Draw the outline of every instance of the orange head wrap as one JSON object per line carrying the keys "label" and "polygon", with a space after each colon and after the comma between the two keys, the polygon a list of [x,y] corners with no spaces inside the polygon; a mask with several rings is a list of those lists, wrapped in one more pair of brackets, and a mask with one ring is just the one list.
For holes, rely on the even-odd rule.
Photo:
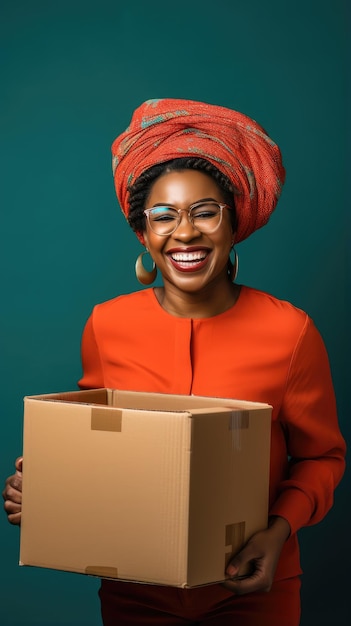
{"label": "orange head wrap", "polygon": [[[175,99],[148,100],[135,110],[129,126],[112,144],[114,182],[118,200],[126,219],[129,212],[128,189],[145,170],[159,163],[182,157],[198,157],[208,160],[229,178],[235,190],[235,205],[238,225],[236,236],[236,242],[242,241],[259,228],[266,224],[277,203],[285,178],[285,173],[279,148],[256,122],[242,113],[220,106],[187,100]],[[137,233],[141,243],[143,241],[142,233]]]}

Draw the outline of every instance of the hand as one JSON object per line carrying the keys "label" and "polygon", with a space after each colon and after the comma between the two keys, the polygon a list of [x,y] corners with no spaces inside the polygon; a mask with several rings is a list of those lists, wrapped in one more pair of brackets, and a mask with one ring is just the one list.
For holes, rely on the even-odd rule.
{"label": "hand", "polygon": [[241,551],[231,560],[226,569],[227,576],[235,577],[243,566],[251,566],[251,573],[246,577],[242,579],[224,581],[223,585],[234,593],[240,595],[259,591],[268,592],[271,588],[280,554],[283,546],[290,534],[290,525],[283,517],[275,517],[270,520],[268,528],[253,535]]}
{"label": "hand", "polygon": [[23,457],[18,457],[15,463],[16,473],[7,478],[4,489],[2,493],[2,496],[5,502],[4,507],[8,517],[8,521],[12,524],[16,525],[20,525],[21,521],[22,490],[22,473]]}

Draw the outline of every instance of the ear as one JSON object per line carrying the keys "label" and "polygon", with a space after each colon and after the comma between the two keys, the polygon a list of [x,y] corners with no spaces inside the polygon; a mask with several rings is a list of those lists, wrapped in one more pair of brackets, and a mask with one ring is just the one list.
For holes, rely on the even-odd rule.
{"label": "ear", "polygon": [[146,231],[137,231],[136,234],[138,239],[143,246],[146,246]]}
{"label": "ear", "polygon": [[148,236],[146,230],[142,232],[142,238],[141,240],[143,244],[147,249],[148,247]]}

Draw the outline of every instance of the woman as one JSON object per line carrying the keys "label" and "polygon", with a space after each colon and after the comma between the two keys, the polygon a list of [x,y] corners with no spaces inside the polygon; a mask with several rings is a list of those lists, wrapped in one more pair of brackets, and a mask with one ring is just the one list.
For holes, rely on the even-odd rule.
{"label": "woman", "polygon": [[[227,583],[188,590],[103,580],[100,594],[104,626],[119,624],[182,625],[298,626],[300,617],[300,570],[297,530],[322,520],[332,505],[334,490],[344,472],[345,444],[338,426],[335,401],[327,354],[322,340],[309,315],[287,303],[236,282],[237,257],[233,247],[267,222],[276,205],[285,177],[280,151],[261,126],[243,114],[222,107],[193,101],[166,99],[145,102],[134,113],[129,127],[112,145],[115,186],[121,209],[154,262],[151,272],[143,266],[143,251],[136,263],[137,276],[143,285],[151,285],[159,269],[164,285],[125,295],[96,306],[86,325],[82,343],[83,376],[79,383],[81,388],[109,387],[143,391],[228,397],[268,403],[273,406],[270,487],[270,512],[268,528],[254,535],[227,567]],[[7,479],[3,495],[9,522],[20,524],[21,496],[21,460],[17,460],[17,474]],[[252,572],[246,579],[235,579],[240,565],[250,563]]]}

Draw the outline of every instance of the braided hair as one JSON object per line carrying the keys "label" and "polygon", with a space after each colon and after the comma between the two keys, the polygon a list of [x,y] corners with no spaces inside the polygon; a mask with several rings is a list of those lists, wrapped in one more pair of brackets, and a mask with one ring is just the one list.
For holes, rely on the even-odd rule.
{"label": "braided hair", "polygon": [[[179,171],[191,169],[203,172],[213,179],[223,193],[224,201],[235,209],[234,199],[235,191],[228,177],[221,172],[213,165],[205,159],[193,157],[178,158],[155,165],[143,172],[129,188],[129,208],[128,223],[135,232],[143,232],[145,229],[145,217],[143,213],[149,195],[153,184],[161,175],[175,171]],[[236,231],[236,218],[235,211],[230,211],[233,230]]]}

